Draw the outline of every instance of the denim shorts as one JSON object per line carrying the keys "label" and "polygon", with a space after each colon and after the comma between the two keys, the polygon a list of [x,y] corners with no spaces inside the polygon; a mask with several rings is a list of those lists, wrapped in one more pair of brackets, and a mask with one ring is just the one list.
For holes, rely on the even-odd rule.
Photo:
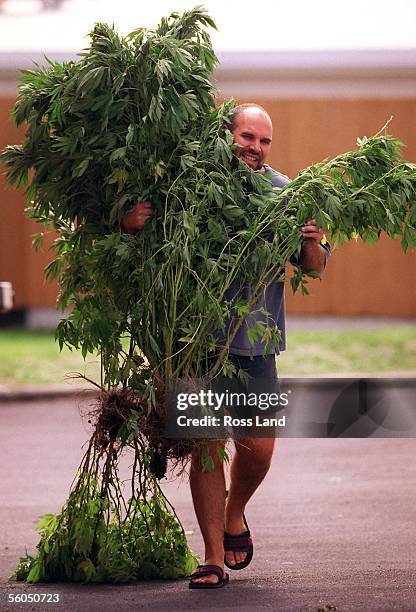
{"label": "denim shorts", "polygon": [[230,352],[229,358],[236,367],[238,369],[242,369],[246,371],[248,375],[254,379],[270,379],[274,380],[277,379],[276,354],[263,355],[251,357],[232,354]]}
{"label": "denim shorts", "polygon": [[[253,397],[253,392],[258,401],[247,403],[242,402],[227,408],[225,412],[237,421],[241,419],[255,422],[256,415],[273,416],[282,408],[276,405],[265,408],[262,404],[262,398],[271,394],[276,394],[280,393],[275,354],[255,356],[244,356],[229,354],[229,359],[237,370],[237,374],[231,378],[223,377],[214,378],[211,382],[212,388],[218,393],[236,394],[235,396]],[[233,438],[250,437],[262,437],[262,433],[254,427],[250,429],[236,425],[232,427]],[[247,378],[238,375],[240,368],[246,372]],[[209,358],[211,367],[215,362],[215,358]]]}

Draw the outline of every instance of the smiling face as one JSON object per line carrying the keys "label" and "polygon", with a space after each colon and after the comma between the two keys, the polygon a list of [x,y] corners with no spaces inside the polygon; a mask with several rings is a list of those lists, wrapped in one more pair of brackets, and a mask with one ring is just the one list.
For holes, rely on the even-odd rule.
{"label": "smiling face", "polygon": [[250,107],[241,111],[236,117],[233,132],[234,142],[240,146],[234,151],[234,155],[244,161],[248,166],[254,170],[260,170],[265,162],[271,148],[273,129],[271,120],[267,113],[261,109],[256,107]]}

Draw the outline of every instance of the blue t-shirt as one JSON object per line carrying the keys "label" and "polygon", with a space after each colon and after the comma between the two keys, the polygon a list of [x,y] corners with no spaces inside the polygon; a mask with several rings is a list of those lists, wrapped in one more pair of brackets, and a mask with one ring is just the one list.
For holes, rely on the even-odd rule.
{"label": "blue t-shirt", "polygon": [[[273,327],[277,326],[281,333],[277,352],[279,353],[284,350],[286,346],[285,331],[285,309],[284,286],[284,282],[275,282],[268,286],[261,297],[259,301],[252,309],[253,314],[249,314],[244,320],[232,341],[229,348],[230,353],[243,356],[250,355],[256,356],[267,354],[272,354],[276,352],[273,346],[265,354],[265,343],[259,342],[251,346],[247,333],[248,329],[255,326],[260,321],[269,327]],[[265,165],[264,168],[266,174],[270,175],[272,184],[276,187],[282,187],[291,180],[286,176],[275,171],[269,166]],[[248,300],[250,296],[250,289],[246,287],[242,290],[241,299]],[[269,316],[256,311],[262,308],[269,313]],[[235,293],[235,288],[230,287],[230,294]]]}
{"label": "blue t-shirt", "polygon": [[[252,314],[247,315],[229,346],[229,353],[244,356],[258,356],[268,354],[278,354],[286,349],[285,318],[285,305],[284,282],[274,282],[267,287],[260,299],[252,309]],[[263,322],[268,327],[277,327],[280,331],[280,337],[277,347],[272,346],[266,351],[266,342],[256,342],[252,347],[247,334],[248,329],[256,326],[259,321]],[[271,182],[276,187],[281,188],[291,180],[288,177],[274,170],[269,165],[264,165],[264,170],[266,174],[270,175]],[[238,283],[232,285],[227,293],[230,299],[238,292]],[[240,295],[242,300],[248,300],[250,296],[250,289],[246,286]],[[325,244],[325,254],[329,256],[329,245]],[[258,312],[259,309],[264,309],[269,315]],[[233,320],[231,320],[227,331],[231,328]]]}

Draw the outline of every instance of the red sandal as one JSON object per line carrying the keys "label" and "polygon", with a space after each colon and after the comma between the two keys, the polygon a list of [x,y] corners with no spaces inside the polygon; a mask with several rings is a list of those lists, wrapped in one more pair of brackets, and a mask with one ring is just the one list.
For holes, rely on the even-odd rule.
{"label": "red sandal", "polygon": [[[236,570],[241,570],[248,566],[252,559],[254,550],[253,541],[246,519],[245,515],[243,515],[244,524],[246,528],[246,531],[234,535],[224,531],[224,551],[241,552],[245,552],[246,556],[244,560],[233,565],[229,565],[224,555],[224,563],[229,569]],[[228,491],[226,491],[225,497],[228,498]]]}
{"label": "red sandal", "polygon": [[[194,573],[191,574],[189,584],[189,589],[204,589],[221,588],[228,584],[229,580],[229,576],[220,566],[216,565],[199,565],[196,569]],[[195,578],[200,578],[209,575],[216,575],[218,578],[218,582],[214,583],[202,583],[194,582]]]}
{"label": "red sandal", "polygon": [[244,560],[231,565],[227,561],[225,556],[224,563],[229,569],[236,570],[241,570],[248,566],[252,559],[254,550],[252,537],[249,529],[247,523],[245,516],[243,516],[244,523],[247,530],[239,534],[234,535],[224,531],[224,551],[241,552],[245,552],[246,556]]}

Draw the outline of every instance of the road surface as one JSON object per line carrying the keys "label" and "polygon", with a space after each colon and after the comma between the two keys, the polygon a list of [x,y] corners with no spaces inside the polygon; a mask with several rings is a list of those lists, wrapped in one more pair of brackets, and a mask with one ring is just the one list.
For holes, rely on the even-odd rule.
{"label": "road surface", "polygon": [[[87,406],[71,398],[51,401],[3,402],[0,406],[0,459],[1,463],[0,546],[0,610],[47,610],[62,609],[66,611],[147,610],[269,610],[412,611],[416,611],[416,539],[415,518],[416,496],[416,439],[283,439],[278,442],[272,467],[266,479],[247,509],[247,518],[255,539],[254,560],[246,570],[232,573],[229,586],[213,591],[188,591],[186,580],[140,583],[126,586],[57,584],[29,585],[7,581],[22,554],[34,551],[38,538],[34,528],[40,514],[58,511],[65,500],[89,434],[86,423],[80,416]],[[168,482],[164,486],[186,529],[191,548],[200,555],[202,548],[187,483]],[[8,594],[48,593],[59,595],[59,604],[7,603]]]}

